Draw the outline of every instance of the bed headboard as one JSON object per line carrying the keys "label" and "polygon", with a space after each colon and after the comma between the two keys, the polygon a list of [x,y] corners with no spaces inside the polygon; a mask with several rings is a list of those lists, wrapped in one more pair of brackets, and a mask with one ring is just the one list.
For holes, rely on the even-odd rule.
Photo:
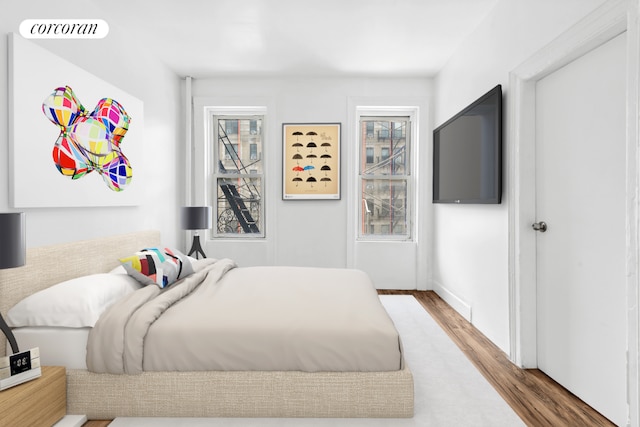
{"label": "bed headboard", "polygon": [[[131,254],[145,247],[156,246],[160,244],[160,231],[149,230],[120,235],[26,249],[26,265],[17,268],[0,270],[0,312],[4,314],[12,307],[27,296],[60,282],[90,274],[107,272],[119,265],[118,259]],[[0,356],[5,354],[5,339],[0,334]]]}

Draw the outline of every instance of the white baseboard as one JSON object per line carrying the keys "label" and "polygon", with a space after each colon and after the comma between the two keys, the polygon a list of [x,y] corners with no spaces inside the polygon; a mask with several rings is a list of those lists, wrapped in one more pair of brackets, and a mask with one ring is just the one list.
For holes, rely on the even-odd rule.
{"label": "white baseboard", "polygon": [[437,282],[433,282],[433,291],[442,299],[446,302],[464,318],[471,323],[471,306],[465,302],[453,293],[447,289]]}

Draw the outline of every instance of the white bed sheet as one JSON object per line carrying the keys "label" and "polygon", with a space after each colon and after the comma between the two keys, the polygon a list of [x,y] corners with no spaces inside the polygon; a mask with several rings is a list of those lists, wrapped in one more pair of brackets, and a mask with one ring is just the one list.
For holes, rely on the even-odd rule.
{"label": "white bed sheet", "polygon": [[[41,365],[46,366],[64,366],[68,369],[87,369],[86,362],[86,349],[89,333],[92,328],[36,327],[25,327],[12,329],[20,350],[27,350],[34,347],[39,347]],[[7,342],[7,352],[11,354],[11,347]]]}

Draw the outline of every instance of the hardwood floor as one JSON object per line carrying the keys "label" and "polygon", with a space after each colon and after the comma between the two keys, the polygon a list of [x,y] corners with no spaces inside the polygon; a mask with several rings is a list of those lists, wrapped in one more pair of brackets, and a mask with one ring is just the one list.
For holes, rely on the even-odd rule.
{"label": "hardwood floor", "polygon": [[[523,370],[512,364],[504,353],[432,291],[392,291],[380,290],[379,294],[409,294],[415,297],[505,400],[528,426],[535,427],[551,426],[555,427],[564,426],[615,426],[610,421],[537,369]],[[111,421],[89,421],[82,427],[107,427]]]}
{"label": "hardwood floor", "polygon": [[503,398],[514,410],[528,426],[536,427],[547,426],[615,426],[611,422],[538,369],[520,369],[509,361],[507,355],[503,352],[432,291],[379,291],[380,294],[412,294],[416,298]]}

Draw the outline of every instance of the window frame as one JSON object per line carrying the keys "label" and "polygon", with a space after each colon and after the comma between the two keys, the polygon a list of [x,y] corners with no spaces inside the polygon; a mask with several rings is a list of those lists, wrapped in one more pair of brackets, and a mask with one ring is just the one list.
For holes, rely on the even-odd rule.
{"label": "window frame", "polygon": [[[418,201],[415,190],[417,137],[417,109],[412,108],[380,107],[356,107],[356,140],[357,152],[355,160],[357,164],[356,173],[356,197],[359,201],[357,204],[356,241],[367,242],[385,241],[396,242],[413,242],[416,238],[416,219],[414,215]],[[363,174],[363,169],[367,164],[362,157],[366,151],[363,145],[366,139],[362,135],[363,131],[369,133],[369,128],[363,130],[363,120],[392,121],[401,119],[407,121],[406,131],[403,135],[406,139],[405,164],[406,170],[404,175],[393,175]],[[406,233],[400,235],[386,234],[370,234],[368,229],[363,232],[363,227],[368,226],[364,220],[367,208],[374,214],[374,207],[364,203],[362,191],[365,180],[381,180],[390,181],[401,181],[406,183]],[[376,133],[373,138],[378,140],[380,136]]]}
{"label": "window frame", "polygon": [[[205,117],[207,130],[206,134],[205,149],[206,164],[205,169],[205,189],[206,197],[212,207],[213,215],[212,228],[208,230],[210,240],[230,239],[235,240],[263,240],[267,237],[266,228],[266,197],[265,193],[266,185],[266,172],[265,155],[267,142],[265,129],[267,117],[266,108],[229,108],[220,107],[216,108],[208,108]],[[218,182],[219,178],[232,179],[239,179],[246,178],[251,180],[259,178],[260,206],[260,217],[257,222],[261,225],[258,233],[226,233],[218,231],[218,223],[220,215],[218,208]],[[231,172],[222,173],[217,162],[222,161],[219,148],[219,131],[218,122],[220,118],[229,119],[249,120],[251,129],[251,121],[262,120],[261,143],[263,148],[257,156],[262,165],[262,173],[257,173],[254,169],[249,167],[245,173]],[[230,157],[226,151],[222,156]]]}

